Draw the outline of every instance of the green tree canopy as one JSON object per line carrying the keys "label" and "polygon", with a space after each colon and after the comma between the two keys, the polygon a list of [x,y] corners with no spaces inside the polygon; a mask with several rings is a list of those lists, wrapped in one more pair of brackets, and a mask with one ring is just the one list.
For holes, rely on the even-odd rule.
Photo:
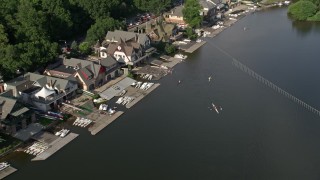
{"label": "green tree canopy", "polygon": [[109,16],[112,9],[117,9],[117,7],[121,4],[121,0],[72,0],[76,2],[90,14],[91,18],[95,20],[108,17]]}
{"label": "green tree canopy", "polygon": [[201,7],[198,1],[199,0],[186,0],[184,6],[183,11],[182,9],[183,15],[183,16],[185,20],[190,27],[195,28],[199,27],[202,21],[202,18],[200,14]]}
{"label": "green tree canopy", "polygon": [[311,2],[317,6],[319,6],[320,4],[320,0],[307,0],[305,1],[310,1]]}
{"label": "green tree canopy", "polygon": [[106,31],[112,30],[119,29],[117,28],[124,26],[120,22],[110,17],[107,17],[103,19],[98,19],[95,24],[91,26],[89,30],[87,32],[86,41],[90,43],[91,44],[95,43],[98,40],[102,40],[106,34],[108,32]]}
{"label": "green tree canopy", "polygon": [[317,6],[310,1],[302,0],[290,5],[288,11],[288,13],[293,19],[298,20],[306,20],[310,17],[314,16],[316,14],[317,10]]}
{"label": "green tree canopy", "polygon": [[157,14],[161,14],[164,10],[170,6],[172,2],[171,0],[134,0],[134,5],[139,9],[143,11],[149,12]]}
{"label": "green tree canopy", "polygon": [[310,21],[320,21],[320,11],[318,11],[315,15],[307,19]]}
{"label": "green tree canopy", "polygon": [[79,48],[79,50],[82,54],[86,55],[90,54],[92,50],[91,51],[91,47],[89,43],[87,42],[84,42],[80,43]]}

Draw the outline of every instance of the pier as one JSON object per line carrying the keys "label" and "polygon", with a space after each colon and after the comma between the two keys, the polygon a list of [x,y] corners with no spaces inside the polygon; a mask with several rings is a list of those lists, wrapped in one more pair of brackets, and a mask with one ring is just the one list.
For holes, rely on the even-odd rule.
{"label": "pier", "polygon": [[155,84],[146,91],[144,91],[138,94],[140,94],[140,95],[136,97],[135,98],[133,101],[126,105],[126,108],[130,108],[137,103],[146,96],[154,90],[159,86],[161,85],[158,83]]}
{"label": "pier", "polygon": [[186,47],[186,48],[181,47],[181,49],[188,53],[192,53],[202,46],[206,43],[206,41],[202,41],[202,42],[192,44],[190,47]]}
{"label": "pier", "polygon": [[16,169],[11,166],[8,167],[0,171],[0,179],[3,179],[16,171],[18,170]]}
{"label": "pier", "polygon": [[94,124],[90,127],[89,126],[89,130],[93,136],[94,135],[95,135],[111,123],[124,113],[123,111],[119,111],[114,114],[110,116],[108,115],[102,116],[102,117],[101,119],[99,115],[99,118],[95,119],[96,120]]}
{"label": "pier", "polygon": [[38,155],[30,161],[38,161],[45,160],[55,153],[63,147],[69,143],[76,138],[79,134],[73,133],[71,133],[66,136],[67,137],[61,138],[57,138],[56,140],[49,144],[49,148],[45,150],[45,151]]}

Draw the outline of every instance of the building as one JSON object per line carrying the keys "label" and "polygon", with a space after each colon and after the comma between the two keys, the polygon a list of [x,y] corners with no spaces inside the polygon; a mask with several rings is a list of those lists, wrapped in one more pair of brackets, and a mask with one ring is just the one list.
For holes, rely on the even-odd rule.
{"label": "building", "polygon": [[44,74],[50,76],[66,79],[74,80],[78,82],[78,86],[84,90],[92,90],[96,88],[101,86],[121,74],[120,67],[119,63],[111,56],[107,56],[107,57],[99,59],[93,60],[86,60],[73,58],[69,59],[64,58],[61,62],[55,65],[50,66],[45,70]]}
{"label": "building", "polygon": [[149,48],[150,48],[150,41],[149,37],[146,34],[142,33],[137,33],[124,31],[116,30],[114,31],[108,31],[108,32],[103,43],[101,44],[104,46],[111,43],[120,43],[121,41],[125,43],[136,43],[140,45],[143,51]]}
{"label": "building", "polygon": [[204,20],[210,22],[214,21],[216,17],[217,13],[217,7],[220,3],[220,1],[218,0],[199,0],[199,3],[202,8],[200,13],[203,17]]}
{"label": "building", "polygon": [[149,37],[151,41],[151,42],[156,43],[161,41],[164,42],[169,42],[174,41],[182,37],[182,33],[179,33],[178,27],[175,25],[177,24],[162,22],[163,23],[157,22],[153,24],[151,24],[151,23],[146,26],[146,33]]}
{"label": "building", "polygon": [[156,49],[150,46],[150,39],[146,34],[142,34],[130,32],[115,30],[117,31],[109,31],[105,39],[99,49],[98,53],[101,58],[113,57],[122,65],[132,65],[134,66],[143,61],[147,59]]}
{"label": "building", "polygon": [[100,57],[105,58],[109,57],[113,57],[120,63],[124,65],[134,65],[138,63],[143,60],[144,60],[142,47],[139,43],[133,42],[127,42],[120,40],[120,42],[114,42],[107,45],[107,47],[101,47],[100,50]]}
{"label": "building", "polygon": [[47,111],[58,108],[58,105],[67,100],[72,98],[76,93],[75,91],[78,89],[78,85],[75,81],[67,79],[63,79],[32,73],[28,73],[24,75],[7,82],[6,81],[4,85],[5,91],[12,91],[12,97],[16,98],[20,102],[27,104],[39,110],[43,111]]}
{"label": "building", "polygon": [[183,10],[183,6],[181,5],[182,6],[178,6],[174,8],[169,12],[163,14],[164,18],[167,23],[173,23],[177,24],[181,27],[186,27],[187,25],[187,24],[184,20],[182,10]]}
{"label": "building", "polygon": [[33,111],[23,105],[19,102],[18,102],[17,98],[13,97],[13,92],[14,91],[10,90],[0,94],[0,129],[5,132],[9,134],[14,135],[15,133],[21,129],[25,129],[30,124],[36,121],[35,115]]}

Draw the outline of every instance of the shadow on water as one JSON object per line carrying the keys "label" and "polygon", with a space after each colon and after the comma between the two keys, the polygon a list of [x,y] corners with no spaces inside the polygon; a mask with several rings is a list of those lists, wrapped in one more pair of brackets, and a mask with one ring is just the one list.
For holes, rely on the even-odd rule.
{"label": "shadow on water", "polygon": [[310,33],[320,33],[320,22],[306,22],[298,21],[294,21],[290,18],[289,18],[292,22],[292,27],[295,32],[296,30],[296,32],[299,36],[304,37]]}

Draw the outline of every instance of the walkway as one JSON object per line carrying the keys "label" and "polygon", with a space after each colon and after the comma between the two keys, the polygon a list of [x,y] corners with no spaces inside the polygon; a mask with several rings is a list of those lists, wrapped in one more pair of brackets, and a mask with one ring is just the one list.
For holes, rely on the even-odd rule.
{"label": "walkway", "polygon": [[10,166],[6,168],[5,169],[0,171],[0,179],[3,179],[16,171],[18,170]]}
{"label": "walkway", "polygon": [[[101,119],[99,115],[99,117],[95,119],[95,123],[90,127],[89,126],[89,130],[93,136],[94,135],[95,135],[111,123],[124,113],[123,111],[119,111],[117,112],[111,116],[107,115],[106,116],[102,116],[102,118]],[[90,119],[89,115],[88,118]]]}
{"label": "walkway", "polygon": [[61,138],[59,138],[55,141],[50,144],[49,143],[49,148],[31,160],[32,161],[36,161],[45,160],[55,153],[63,147],[69,143],[76,138],[79,134],[71,133],[66,136],[67,137]]}

